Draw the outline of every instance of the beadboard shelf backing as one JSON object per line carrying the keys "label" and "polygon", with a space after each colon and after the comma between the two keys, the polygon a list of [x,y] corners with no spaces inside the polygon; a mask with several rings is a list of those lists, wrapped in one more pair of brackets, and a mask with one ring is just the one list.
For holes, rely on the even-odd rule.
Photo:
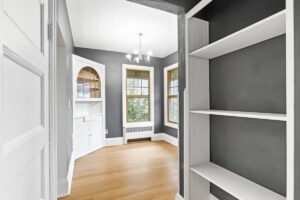
{"label": "beadboard shelf backing", "polygon": [[245,28],[226,37],[208,45],[201,48],[190,53],[191,56],[199,57],[200,58],[211,59],[230,53],[249,46],[259,43],[272,38],[285,34],[286,30],[286,12],[287,11],[283,10],[271,16],[252,25]]}
{"label": "beadboard shelf backing", "polygon": [[253,182],[228,170],[217,165],[213,163],[209,162],[189,168],[194,172],[222,189],[233,196],[239,199],[246,200],[285,200],[286,198],[272,191]]}
{"label": "beadboard shelf backing", "polygon": [[282,121],[286,121],[286,114],[267,113],[251,112],[234,111],[218,110],[194,110],[190,113],[199,114],[213,115],[226,116],[236,117],[247,118],[262,119],[269,120]]}

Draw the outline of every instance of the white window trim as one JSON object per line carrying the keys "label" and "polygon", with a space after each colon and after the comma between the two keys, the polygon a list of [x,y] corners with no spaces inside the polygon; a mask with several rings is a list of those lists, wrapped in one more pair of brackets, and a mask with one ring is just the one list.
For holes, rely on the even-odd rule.
{"label": "white window trim", "polygon": [[167,89],[168,85],[168,71],[172,70],[176,68],[178,68],[178,63],[174,63],[176,64],[173,64],[164,68],[164,125],[172,128],[178,129],[178,124],[176,124],[168,122],[168,93],[167,95],[168,87]]}
{"label": "white window trim", "polygon": [[[130,127],[149,126],[154,126],[154,67],[147,66],[143,66],[133,65],[123,64],[122,67],[122,97],[123,123],[123,127]],[[128,123],[127,121],[127,117],[126,94],[126,71],[127,69],[138,70],[146,70],[150,72],[150,108],[151,106],[150,113],[150,118],[151,120],[147,122],[133,122]]]}

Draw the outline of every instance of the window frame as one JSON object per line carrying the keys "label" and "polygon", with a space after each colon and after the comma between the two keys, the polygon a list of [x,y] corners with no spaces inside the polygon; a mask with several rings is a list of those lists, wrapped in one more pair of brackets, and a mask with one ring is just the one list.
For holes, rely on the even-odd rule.
{"label": "window frame", "polygon": [[[148,126],[154,126],[154,67],[123,64],[122,69],[122,98],[123,122],[123,127],[129,127]],[[149,102],[148,100],[149,106],[148,105],[149,112],[149,121],[132,122],[128,121],[128,105],[127,84],[127,72],[128,70],[141,71],[148,71],[149,73],[148,85],[149,87]],[[141,95],[136,95],[139,96]]]}
{"label": "window frame", "polygon": [[[151,121],[151,101],[150,103],[151,98],[150,89],[151,91],[150,78],[150,72],[149,70],[135,69],[128,69],[127,67],[126,72],[126,84],[125,82],[126,86],[126,117],[127,123],[138,123],[147,122]],[[147,72],[148,74],[148,95],[128,95],[127,93],[127,89],[128,71],[132,71]],[[144,121],[128,121],[128,100],[131,98],[148,98],[148,119],[150,120]],[[142,89],[142,86],[141,87]],[[142,93],[142,90],[141,91]]]}
{"label": "window frame", "polygon": [[[176,123],[169,121],[169,74],[168,72],[177,68],[178,70],[178,63],[174,63],[176,64],[173,64],[164,68],[164,125],[173,128],[178,129],[178,123]],[[179,96],[180,95],[177,95],[177,99]]]}

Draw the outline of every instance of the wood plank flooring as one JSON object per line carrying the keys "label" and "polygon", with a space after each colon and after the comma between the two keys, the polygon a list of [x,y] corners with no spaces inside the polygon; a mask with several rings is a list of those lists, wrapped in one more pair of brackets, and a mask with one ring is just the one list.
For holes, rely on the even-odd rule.
{"label": "wood plank flooring", "polygon": [[59,199],[61,200],[174,200],[178,189],[177,185],[178,175],[178,161],[177,148],[165,142],[160,141],[154,142],[137,142],[124,145],[104,148],[79,159],[75,162],[75,168],[70,196]]}

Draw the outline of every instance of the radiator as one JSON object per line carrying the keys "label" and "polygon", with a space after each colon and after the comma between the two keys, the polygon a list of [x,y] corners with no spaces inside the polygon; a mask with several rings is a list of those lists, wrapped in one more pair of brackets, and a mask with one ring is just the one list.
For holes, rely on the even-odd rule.
{"label": "radiator", "polygon": [[131,139],[135,139],[144,138],[152,137],[154,133],[154,127],[152,126],[140,126],[136,127],[123,127],[124,142],[127,143],[127,140]]}

